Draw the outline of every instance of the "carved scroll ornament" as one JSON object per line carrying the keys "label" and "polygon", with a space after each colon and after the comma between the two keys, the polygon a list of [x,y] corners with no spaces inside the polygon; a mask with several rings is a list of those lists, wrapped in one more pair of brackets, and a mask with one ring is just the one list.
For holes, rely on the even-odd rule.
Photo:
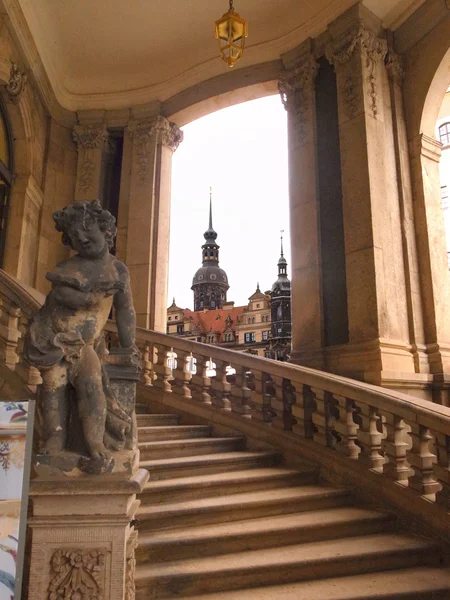
{"label": "carved scroll ornament", "polygon": [[27,75],[21,71],[17,64],[11,63],[10,76],[6,89],[11,99],[15,103],[19,103],[22,96],[24,92],[27,81]]}
{"label": "carved scroll ornament", "polygon": [[75,125],[73,131],[73,140],[77,143],[78,151],[83,153],[80,158],[80,167],[77,184],[79,190],[86,194],[93,188],[96,166],[95,168],[94,150],[101,148],[108,140],[108,133],[105,125],[102,124],[98,125]]}

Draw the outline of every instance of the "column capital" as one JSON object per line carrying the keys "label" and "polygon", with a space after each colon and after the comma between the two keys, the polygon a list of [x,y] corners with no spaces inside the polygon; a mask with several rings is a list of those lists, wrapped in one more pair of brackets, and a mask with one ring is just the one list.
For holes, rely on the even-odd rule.
{"label": "column capital", "polygon": [[179,145],[183,140],[183,133],[175,123],[171,122],[163,116],[143,119],[139,120],[135,119],[128,122],[128,132],[134,144],[139,145],[145,144],[151,140],[167,147],[173,152],[177,149]]}
{"label": "column capital", "polygon": [[104,143],[108,140],[108,132],[106,126],[103,124],[79,124],[74,126],[73,131],[73,138],[77,145],[79,150],[96,149],[101,148]]}
{"label": "column capital", "polygon": [[403,65],[403,59],[401,56],[390,50],[387,54],[386,67],[390,79],[402,85],[403,81],[405,77],[405,71]]}
{"label": "column capital", "polygon": [[355,24],[334,39],[326,48],[326,56],[329,62],[333,65],[342,65],[349,61],[357,51],[371,61],[377,62],[384,59],[387,53],[387,44],[386,40],[380,38],[370,29],[369,29],[361,18]]}
{"label": "column capital", "polygon": [[278,88],[282,102],[287,111],[297,100],[304,101],[304,93],[307,88],[312,86],[318,73],[319,66],[313,54],[309,52],[301,56],[291,68],[284,71],[279,75]]}

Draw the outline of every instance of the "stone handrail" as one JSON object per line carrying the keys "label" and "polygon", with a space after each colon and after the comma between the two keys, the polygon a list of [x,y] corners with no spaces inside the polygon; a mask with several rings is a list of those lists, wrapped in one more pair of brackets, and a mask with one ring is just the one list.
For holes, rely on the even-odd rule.
{"label": "stone handrail", "polygon": [[[308,368],[275,361],[137,328],[136,340],[143,357],[142,384],[162,394],[174,394],[183,402],[200,404],[254,423],[271,431],[286,432],[298,439],[318,444],[326,451],[336,452],[345,460],[395,483],[400,489],[406,488],[419,499],[441,508],[447,515],[450,508],[450,409],[396,392]],[[24,285],[0,270],[0,365],[19,378],[31,392],[40,382],[39,372],[22,361],[22,344],[29,317],[43,302],[44,296]],[[116,334],[115,323],[109,322],[105,328],[107,337],[112,341]]]}
{"label": "stone handrail", "polygon": [[[138,328],[136,339],[143,356],[143,383],[164,394],[173,394],[187,402],[199,403],[253,422],[315,442],[341,455],[376,474],[410,490],[418,499],[441,506],[444,511],[450,511],[450,409],[433,403],[396,392],[320,371],[204,344]],[[107,327],[110,336],[114,337],[116,329],[112,322]]]}

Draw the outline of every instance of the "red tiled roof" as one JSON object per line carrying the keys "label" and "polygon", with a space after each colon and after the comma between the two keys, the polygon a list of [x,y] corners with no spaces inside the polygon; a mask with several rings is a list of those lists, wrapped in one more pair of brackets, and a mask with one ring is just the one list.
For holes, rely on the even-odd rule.
{"label": "red tiled roof", "polygon": [[184,309],[184,317],[187,318],[192,319],[193,327],[205,334],[211,331],[221,334],[226,328],[226,320],[229,315],[232,321],[230,329],[234,331],[237,323],[237,319],[243,315],[246,306],[242,306],[240,307],[235,307],[230,310],[220,309],[204,311],[192,311],[189,309]]}

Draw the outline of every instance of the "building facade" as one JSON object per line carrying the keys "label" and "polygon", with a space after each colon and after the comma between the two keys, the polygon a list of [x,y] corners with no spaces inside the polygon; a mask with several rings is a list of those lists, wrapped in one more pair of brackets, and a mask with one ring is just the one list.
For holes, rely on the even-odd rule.
{"label": "building facade", "polygon": [[262,293],[258,282],[255,292],[249,297],[247,306],[235,307],[233,301],[227,302],[228,277],[225,271],[219,267],[219,247],[216,242],[217,236],[212,224],[212,201],[210,196],[209,226],[204,235],[206,241],[202,246],[202,265],[193,276],[194,310],[180,308],[176,305],[175,298],[167,310],[167,323],[166,332],[170,335],[176,335],[195,341],[222,346],[247,353],[285,361],[290,354],[291,330],[291,293],[290,282],[287,276],[287,264],[281,243],[281,254],[278,264],[278,277],[271,290]]}

